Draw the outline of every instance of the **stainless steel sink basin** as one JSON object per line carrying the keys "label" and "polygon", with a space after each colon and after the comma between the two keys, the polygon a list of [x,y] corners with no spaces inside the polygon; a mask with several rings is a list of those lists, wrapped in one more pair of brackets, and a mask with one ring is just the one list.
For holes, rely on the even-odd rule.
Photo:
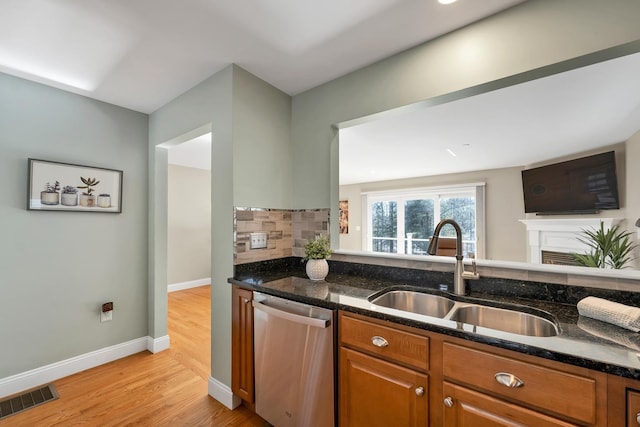
{"label": "stainless steel sink basin", "polygon": [[535,315],[518,311],[478,305],[464,305],[456,309],[450,316],[450,320],[492,329],[521,335],[541,337],[549,337],[558,335],[558,330],[555,324],[551,321],[542,317]]}
{"label": "stainless steel sink basin", "polygon": [[453,307],[455,302],[447,298],[426,293],[404,290],[396,290],[387,292],[371,300],[371,304],[408,312],[434,317],[443,318]]}

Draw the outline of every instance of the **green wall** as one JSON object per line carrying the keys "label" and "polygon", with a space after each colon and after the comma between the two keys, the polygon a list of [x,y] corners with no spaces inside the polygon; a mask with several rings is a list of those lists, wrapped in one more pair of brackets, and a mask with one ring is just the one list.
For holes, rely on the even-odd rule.
{"label": "green wall", "polygon": [[156,323],[156,337],[166,333],[166,270],[166,215],[166,160],[161,149],[155,148],[160,143],[184,141],[199,129],[210,128],[212,132],[212,157],[211,190],[212,220],[212,277],[211,320],[212,376],[228,386],[231,382],[231,287],[226,280],[233,275],[233,206],[249,206],[279,208],[288,208],[291,204],[290,139],[290,97],[233,64],[221,71],[152,114],[150,118],[150,158],[153,201],[150,217],[154,235],[152,244],[156,253],[153,269],[155,277],[153,301],[155,314],[152,321]]}
{"label": "green wall", "polygon": [[[148,335],[147,316],[147,115],[136,112],[0,73],[0,274],[0,379],[9,376]],[[26,211],[28,157],[124,170],[122,214],[70,212]],[[100,323],[99,305],[108,301],[115,302],[112,322]]]}
{"label": "green wall", "polygon": [[640,39],[640,26],[637,19],[640,14],[640,2],[633,0],[531,0],[506,11],[337,79],[293,97],[292,133],[293,155],[293,192],[294,208],[316,208],[337,205],[337,142],[336,131],[332,126],[350,120],[457,91],[628,42]]}

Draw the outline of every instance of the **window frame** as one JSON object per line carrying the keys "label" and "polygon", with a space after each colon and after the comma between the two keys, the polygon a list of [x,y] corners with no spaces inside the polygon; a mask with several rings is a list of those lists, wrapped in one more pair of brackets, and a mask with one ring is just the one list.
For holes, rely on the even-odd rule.
{"label": "window frame", "polygon": [[400,231],[405,229],[405,202],[411,200],[434,199],[434,227],[440,220],[440,200],[447,197],[464,195],[475,197],[475,205],[476,249],[475,258],[485,258],[485,189],[486,183],[481,182],[467,184],[412,188],[362,192],[362,204],[365,208],[362,212],[362,223],[365,229],[362,235],[362,246],[368,252],[373,252],[372,220],[373,221],[372,207],[373,203],[394,201],[397,205],[397,234],[395,238],[378,238],[384,240],[396,240],[397,252],[378,252],[381,253],[406,255],[405,250],[407,237],[404,233],[400,236]]}

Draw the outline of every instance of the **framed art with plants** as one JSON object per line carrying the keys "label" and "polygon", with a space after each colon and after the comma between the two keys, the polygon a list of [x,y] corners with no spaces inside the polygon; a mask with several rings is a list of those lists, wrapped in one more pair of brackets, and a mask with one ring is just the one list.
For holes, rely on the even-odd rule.
{"label": "framed art with plants", "polygon": [[34,210],[94,212],[122,213],[122,199],[123,171],[110,169],[35,159],[29,158],[28,163],[29,176],[27,210]]}

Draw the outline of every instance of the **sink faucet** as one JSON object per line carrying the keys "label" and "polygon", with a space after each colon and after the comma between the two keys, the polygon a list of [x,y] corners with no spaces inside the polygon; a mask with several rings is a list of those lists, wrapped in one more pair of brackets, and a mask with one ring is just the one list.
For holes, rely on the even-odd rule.
{"label": "sink faucet", "polygon": [[427,250],[428,254],[432,255],[436,255],[438,246],[438,241],[441,230],[444,225],[448,224],[452,225],[456,233],[456,263],[454,273],[454,284],[453,282],[454,293],[458,295],[464,295],[466,290],[465,287],[465,277],[476,279],[480,278],[475,270],[472,272],[464,272],[463,264],[462,243],[462,232],[460,227],[453,219],[444,219],[439,222],[436,227]]}

